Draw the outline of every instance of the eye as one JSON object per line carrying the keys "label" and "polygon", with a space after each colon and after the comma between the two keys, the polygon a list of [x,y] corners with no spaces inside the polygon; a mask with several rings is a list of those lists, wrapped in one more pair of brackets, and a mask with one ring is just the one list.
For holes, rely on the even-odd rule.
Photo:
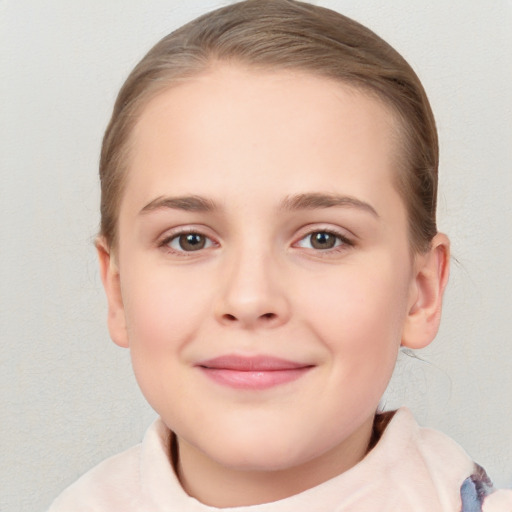
{"label": "eye", "polygon": [[329,250],[344,245],[351,245],[350,241],[341,235],[328,231],[316,231],[309,234],[297,242],[297,246],[310,249],[321,250]]}
{"label": "eye", "polygon": [[196,232],[188,232],[179,234],[165,240],[162,244],[177,252],[190,252],[197,251],[211,247],[213,244],[212,240],[204,235]]}

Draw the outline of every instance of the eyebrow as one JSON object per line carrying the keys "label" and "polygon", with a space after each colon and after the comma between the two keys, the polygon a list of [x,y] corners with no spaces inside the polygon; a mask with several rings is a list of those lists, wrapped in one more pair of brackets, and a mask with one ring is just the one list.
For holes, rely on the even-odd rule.
{"label": "eyebrow", "polygon": [[[370,213],[374,216],[378,218],[379,216],[377,212],[370,204],[350,196],[345,196],[333,194],[315,193],[305,193],[288,196],[282,201],[279,209],[287,211],[306,210],[310,210],[337,207],[346,207],[359,209]],[[158,197],[143,207],[140,213],[142,214],[161,209],[172,209],[195,212],[215,212],[221,209],[217,203],[210,199],[195,195],[174,197],[166,196]]]}
{"label": "eyebrow", "polygon": [[210,212],[220,210],[219,206],[214,202],[204,197],[193,195],[188,196],[174,197],[165,196],[158,197],[143,207],[140,213],[146,213],[161,209],[166,209],[168,208],[186,211],[201,212]]}
{"label": "eyebrow", "polygon": [[378,218],[379,216],[377,212],[370,204],[353,197],[333,194],[315,193],[305,193],[286,197],[282,203],[281,208],[284,210],[309,210],[336,207],[346,207],[359,209],[370,213],[374,216]]}

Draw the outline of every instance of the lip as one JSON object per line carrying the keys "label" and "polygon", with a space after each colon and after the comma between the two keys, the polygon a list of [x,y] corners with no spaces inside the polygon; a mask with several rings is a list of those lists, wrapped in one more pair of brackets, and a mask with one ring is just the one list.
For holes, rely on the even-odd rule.
{"label": "lip", "polygon": [[196,366],[209,378],[222,385],[237,389],[262,390],[285,384],[298,379],[307,373],[314,365],[292,361],[265,355],[251,356],[225,355],[197,363]]}

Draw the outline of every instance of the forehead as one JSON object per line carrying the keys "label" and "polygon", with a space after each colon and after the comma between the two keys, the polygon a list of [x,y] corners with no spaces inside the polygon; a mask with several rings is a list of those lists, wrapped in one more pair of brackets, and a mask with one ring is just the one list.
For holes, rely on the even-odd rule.
{"label": "forehead", "polygon": [[126,193],[135,192],[149,201],[162,188],[182,193],[199,193],[208,185],[208,194],[222,196],[228,188],[261,187],[269,192],[285,183],[289,193],[300,193],[313,189],[324,191],[343,175],[346,183],[351,182],[352,193],[364,193],[364,180],[357,186],[357,179],[373,173],[371,180],[392,181],[391,169],[395,168],[398,127],[394,115],[382,101],[347,84],[301,72],[264,72],[232,66],[219,66],[206,73],[165,91],[152,99],[142,111],[130,138],[131,156],[129,161]]}
{"label": "forehead", "polygon": [[[313,108],[319,107],[317,120],[325,119],[325,105],[334,117],[341,112],[333,108],[335,102],[337,107],[344,106],[345,112],[356,109],[361,113],[361,121],[368,112],[380,123],[375,128],[383,128],[392,135],[396,135],[400,124],[400,120],[394,109],[375,91],[366,85],[350,83],[316,74],[305,70],[283,70],[265,69],[239,64],[227,64],[222,62],[213,65],[202,73],[178,80],[155,94],[143,105],[138,114],[138,119],[132,132],[132,140],[137,138],[142,126],[160,121],[169,122],[168,114],[172,111],[176,116],[183,115],[189,117],[199,112],[205,121],[212,114],[218,119],[234,115],[235,109],[241,118],[250,116],[250,121],[255,123],[262,118],[254,115],[253,106],[262,108],[261,112],[264,121],[270,120],[268,114],[283,115],[288,119],[306,113],[311,116]],[[245,103],[245,108],[240,109],[240,102]],[[378,119],[374,116],[378,110]],[[271,128],[267,122],[266,129]],[[182,124],[183,129],[188,125]]]}

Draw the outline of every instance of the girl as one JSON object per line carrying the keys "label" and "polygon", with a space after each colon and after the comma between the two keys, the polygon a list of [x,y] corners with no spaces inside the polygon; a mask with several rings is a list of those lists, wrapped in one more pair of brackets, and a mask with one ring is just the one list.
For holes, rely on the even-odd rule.
{"label": "girl", "polygon": [[148,431],[142,444],[99,465],[66,490],[55,502],[50,511],[212,511],[222,507],[237,511],[437,511],[512,510],[512,492],[495,490],[482,468],[472,462],[460,447],[439,432],[419,428],[407,409],[376,415],[378,404],[390,378],[400,346],[419,349],[431,343],[439,326],[442,296],[448,278],[449,240],[435,228],[438,150],[434,118],[419,79],[400,55],[368,29],[332,11],[292,0],[248,0],[213,12],[186,25],[159,42],[134,69],[121,90],[104,138],[100,164],[102,224],[97,243],[101,274],[109,305],[108,322],[113,342],[130,349],[135,375],[143,393],[160,417]]}

